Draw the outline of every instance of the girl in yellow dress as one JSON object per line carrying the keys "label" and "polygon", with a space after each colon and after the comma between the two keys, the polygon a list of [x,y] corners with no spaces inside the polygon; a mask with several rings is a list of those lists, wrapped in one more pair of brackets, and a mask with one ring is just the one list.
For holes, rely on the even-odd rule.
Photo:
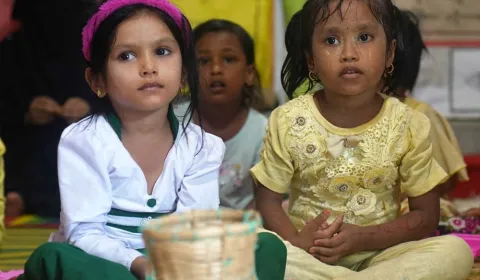
{"label": "girl in yellow dress", "polygon": [[[286,38],[287,57],[282,70],[283,86],[290,98],[297,87],[308,79],[312,87],[321,80],[324,89],[297,98],[276,109],[270,117],[260,161],[251,171],[258,185],[257,206],[263,217],[266,228],[276,233],[284,239],[288,250],[286,279],[465,279],[472,267],[473,259],[470,249],[464,241],[457,237],[445,236],[423,239],[436,229],[439,217],[439,194],[435,188],[449,177],[433,157],[428,118],[393,97],[395,81],[406,73],[395,70],[394,59],[397,42],[397,14],[391,1],[336,0],[322,1],[308,0],[287,27]],[[410,212],[400,216],[400,193],[405,192],[409,200]],[[290,195],[288,214],[281,207],[284,194],[289,191]],[[387,85],[387,95],[380,94],[383,85]]]}

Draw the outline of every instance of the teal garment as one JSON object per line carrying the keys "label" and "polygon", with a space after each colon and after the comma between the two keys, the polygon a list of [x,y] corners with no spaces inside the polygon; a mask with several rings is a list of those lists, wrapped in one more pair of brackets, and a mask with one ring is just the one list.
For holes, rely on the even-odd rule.
{"label": "teal garment", "polygon": [[[236,209],[244,209],[254,200],[254,188],[255,184],[250,174],[250,169],[260,161],[260,155],[268,121],[266,117],[255,110],[250,108],[245,123],[238,133],[228,140],[224,142],[226,150],[219,172],[219,190],[220,206]],[[190,102],[185,102],[174,105],[175,114],[184,118]]]}
{"label": "teal garment", "polygon": [[[17,279],[22,280],[94,280],[98,279],[105,280],[136,280],[132,273],[122,265],[88,254],[76,247],[65,243],[46,243],[34,251],[25,265],[25,269],[24,274]],[[257,276],[259,280],[280,280],[284,279],[287,256],[287,250],[283,242],[276,236],[267,232],[258,233],[258,239],[257,248],[255,254],[255,263]]]}
{"label": "teal garment", "polygon": [[[167,117],[170,123],[170,127],[172,132],[174,141],[175,141],[179,128],[179,122],[176,116],[175,115],[172,105],[170,104],[168,108]],[[115,113],[111,113],[106,116],[107,120],[119,138],[121,139],[121,124],[120,120],[116,114]]]}

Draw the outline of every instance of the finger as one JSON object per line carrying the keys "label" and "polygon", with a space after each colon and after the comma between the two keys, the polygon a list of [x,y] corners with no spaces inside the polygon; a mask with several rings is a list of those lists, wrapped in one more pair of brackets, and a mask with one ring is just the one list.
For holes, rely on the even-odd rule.
{"label": "finger", "polygon": [[316,246],[309,249],[309,253],[313,255],[318,255],[326,257],[330,257],[338,255],[338,253],[336,249],[334,248],[330,248],[318,247]]}
{"label": "finger", "polygon": [[326,222],[330,215],[330,211],[328,210],[324,210],[323,212],[313,219],[312,218],[311,223],[315,224],[318,227],[320,227]]}
{"label": "finger", "polygon": [[340,258],[340,256],[335,256],[329,257],[318,255],[312,255],[316,258],[323,263],[327,264],[332,265],[336,264]]}
{"label": "finger", "polygon": [[319,247],[328,248],[332,248],[336,247],[337,243],[338,242],[334,242],[332,238],[324,238],[320,239],[317,239],[314,241],[314,245]]}
{"label": "finger", "polygon": [[341,227],[343,223],[344,214],[340,214],[334,221],[332,224],[331,223],[327,229],[325,229],[325,233],[330,237],[331,237],[340,230]]}

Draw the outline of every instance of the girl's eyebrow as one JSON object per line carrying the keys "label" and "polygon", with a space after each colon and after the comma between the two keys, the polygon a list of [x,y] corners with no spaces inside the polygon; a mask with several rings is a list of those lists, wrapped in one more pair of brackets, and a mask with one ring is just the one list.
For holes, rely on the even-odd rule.
{"label": "girl's eyebrow", "polygon": [[[138,47],[140,44],[133,42],[125,42],[127,43],[122,43],[116,44],[113,48],[113,50],[118,49],[132,49]],[[152,42],[150,43],[153,45],[163,44],[167,43],[174,44],[176,43],[176,40],[170,37],[163,37],[159,39]]]}
{"label": "girl's eyebrow", "polygon": [[[374,24],[371,22],[362,22],[360,23],[359,23],[354,26],[354,30],[359,31],[375,29],[375,24]],[[332,26],[326,25],[323,27],[323,31],[324,33],[333,34],[342,32],[342,29],[346,29],[344,28],[340,28],[337,26]]]}

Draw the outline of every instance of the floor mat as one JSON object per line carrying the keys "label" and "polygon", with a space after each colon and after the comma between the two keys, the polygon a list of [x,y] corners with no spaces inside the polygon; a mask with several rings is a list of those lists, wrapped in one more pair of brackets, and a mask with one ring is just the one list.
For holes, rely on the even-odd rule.
{"label": "floor mat", "polygon": [[6,271],[19,269],[23,269],[24,264],[33,251],[39,246],[47,241],[51,233],[55,231],[58,226],[58,220],[47,219],[36,216],[29,215],[14,219],[6,220],[6,235],[0,249],[0,271]]}

